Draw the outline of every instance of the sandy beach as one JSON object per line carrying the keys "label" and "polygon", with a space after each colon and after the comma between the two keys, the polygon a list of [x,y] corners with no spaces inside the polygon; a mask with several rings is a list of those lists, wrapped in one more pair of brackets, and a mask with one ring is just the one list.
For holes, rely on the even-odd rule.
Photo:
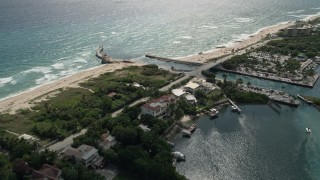
{"label": "sandy beach", "polygon": [[31,101],[40,97],[46,94],[50,93],[51,95],[56,93],[55,91],[61,88],[74,87],[78,87],[79,83],[83,82],[91,78],[98,77],[98,76],[107,72],[110,72],[130,66],[138,66],[143,64],[137,63],[124,63],[120,63],[108,64],[99,66],[88,70],[83,71],[73,75],[45,85],[43,85],[37,88],[20,94],[4,100],[0,101],[0,112],[5,113],[15,113],[16,110],[30,108],[32,105]]}
{"label": "sandy beach", "polygon": [[[278,32],[282,29],[284,29],[294,25],[296,23],[293,21],[288,21],[290,22],[281,23],[276,25],[263,28],[249,36],[249,38],[240,41],[234,41],[232,45],[228,47],[215,48],[211,50],[197,54],[179,58],[176,59],[179,60],[195,62],[199,62],[204,63],[211,59],[217,58],[223,56],[230,54],[234,51],[240,50],[257,43],[265,39],[268,35],[269,34],[273,34]],[[316,14],[318,15],[311,16],[307,18],[303,19],[303,21],[311,21],[320,17],[320,15]]]}

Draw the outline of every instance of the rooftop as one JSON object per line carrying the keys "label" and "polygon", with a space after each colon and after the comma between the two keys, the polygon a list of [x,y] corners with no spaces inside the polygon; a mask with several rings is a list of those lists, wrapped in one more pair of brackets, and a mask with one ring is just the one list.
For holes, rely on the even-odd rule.
{"label": "rooftop", "polygon": [[178,97],[179,97],[187,92],[183,91],[185,90],[179,89],[175,89],[171,90],[172,93],[173,94]]}
{"label": "rooftop", "polygon": [[35,169],[32,173],[32,178],[35,180],[58,180],[61,173],[61,170],[55,167],[51,166],[47,164],[43,164],[43,165],[40,170],[36,171]]}
{"label": "rooftop", "polygon": [[199,84],[193,82],[189,82],[183,87],[188,88],[193,89],[193,90],[199,87]]}
{"label": "rooftop", "polygon": [[169,103],[173,101],[173,97],[170,95],[167,95],[163,96],[159,98],[152,100],[142,106],[144,108],[154,111],[158,110],[162,107],[164,107]]}

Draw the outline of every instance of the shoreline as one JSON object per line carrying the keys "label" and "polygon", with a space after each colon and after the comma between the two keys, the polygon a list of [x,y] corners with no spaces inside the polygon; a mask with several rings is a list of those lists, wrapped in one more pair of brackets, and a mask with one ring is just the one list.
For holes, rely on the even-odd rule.
{"label": "shoreline", "polygon": [[[78,87],[78,84],[84,81],[98,76],[104,73],[113,71],[125,67],[137,65],[142,65],[142,63],[133,61],[132,64],[122,62],[113,64],[102,65],[84,70],[72,75],[64,77],[55,81],[37,86],[16,94],[0,99],[0,113],[6,112],[13,113],[17,110],[20,109],[30,108],[33,105],[28,102],[42,96],[48,94],[61,88],[70,87]],[[173,58],[179,61],[194,62],[201,63],[205,63],[213,59],[229,55],[233,53],[232,50],[237,51],[248,47],[262,41],[268,34],[276,33],[280,30],[288,27],[294,25],[294,22],[290,21],[286,22],[282,22],[274,25],[261,28],[254,33],[248,34],[248,38],[245,39],[240,42],[234,42],[237,40],[235,39],[224,44],[232,44],[230,47],[216,48],[206,51],[200,53],[202,54],[195,54],[177,58]],[[308,21],[313,20],[320,17],[320,14],[315,14],[301,20]]]}
{"label": "shoreline", "polygon": [[112,72],[116,70],[131,66],[140,66],[144,64],[138,63],[127,63],[122,62],[118,63],[102,65],[85,70],[58,80],[50,83],[41,85],[33,89],[28,90],[4,99],[0,101],[0,113],[7,113],[14,114],[17,110],[22,109],[27,109],[33,106],[32,102],[38,98],[44,100],[42,96],[50,96],[51,93],[55,93],[58,90],[62,88],[73,88],[80,87],[79,84],[92,78],[98,77],[100,75],[108,72]]}

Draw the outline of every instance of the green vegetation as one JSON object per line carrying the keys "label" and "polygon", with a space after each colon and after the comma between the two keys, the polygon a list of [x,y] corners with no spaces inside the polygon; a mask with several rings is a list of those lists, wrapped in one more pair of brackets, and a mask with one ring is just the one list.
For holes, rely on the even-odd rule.
{"label": "green vegetation", "polygon": [[241,66],[239,65],[244,65],[246,67],[253,68],[253,65],[255,65],[259,64],[258,60],[257,60],[254,58],[248,58],[248,55],[246,54],[242,54],[244,55],[238,55],[234,56],[230,59],[229,60],[222,63],[222,66],[226,69],[230,70],[234,70],[239,67]]}
{"label": "green vegetation", "polygon": [[[81,84],[81,88],[72,88],[62,91],[58,94],[47,101],[39,103],[30,110],[22,110],[14,115],[5,114],[0,116],[0,123],[1,127],[17,132],[32,133],[43,139],[46,138],[51,139],[62,138],[74,133],[111,113],[140,98],[148,96],[152,97],[161,95],[157,88],[164,86],[175,79],[176,75],[167,72],[167,71],[160,69],[155,65],[147,65],[140,67],[133,66],[112,72],[104,74],[97,78],[92,79],[87,82]],[[132,86],[134,81],[144,87]]]}
{"label": "green vegetation", "polygon": [[316,56],[320,50],[320,32],[315,32],[314,35],[306,37],[295,37],[289,38],[291,37],[286,37],[280,40],[275,40],[271,41],[265,46],[261,47],[256,50],[261,51],[270,52],[273,54],[292,55],[290,56],[294,57],[298,56],[300,53],[304,53],[308,58],[312,58]]}
{"label": "green vegetation", "polygon": [[[169,119],[163,120],[147,115],[141,117],[140,119],[131,113],[134,112],[140,113],[140,108],[134,107],[126,108],[124,112],[119,116],[114,118],[106,116],[99,121],[94,122],[85,135],[75,138],[75,142],[74,146],[89,142],[93,139],[98,139],[102,133],[105,133],[108,129],[119,143],[110,149],[104,150],[98,147],[97,142],[93,141],[91,145],[99,148],[100,153],[106,159],[120,168],[120,175],[115,179],[126,179],[126,177],[134,177],[131,179],[184,179],[184,177],[178,174],[172,164],[171,147],[162,139],[160,137],[163,133],[173,122],[173,121]],[[152,130],[149,132],[145,132],[137,126],[142,123],[148,126]]]}
{"label": "green vegetation", "polygon": [[315,97],[311,96],[305,96],[303,97],[310,101],[312,101],[315,105],[320,106],[320,98]]}
{"label": "green vegetation", "polygon": [[215,83],[216,82],[215,77],[215,73],[211,72],[211,69],[207,70],[204,70],[200,73],[206,77],[206,81],[208,82]]}

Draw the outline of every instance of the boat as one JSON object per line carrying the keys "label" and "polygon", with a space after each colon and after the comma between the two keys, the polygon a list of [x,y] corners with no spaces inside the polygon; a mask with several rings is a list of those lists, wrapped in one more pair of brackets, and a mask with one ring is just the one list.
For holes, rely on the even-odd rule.
{"label": "boat", "polygon": [[191,138],[189,137],[191,137],[191,133],[187,130],[182,130],[181,132],[183,137]]}
{"label": "boat", "polygon": [[210,116],[210,118],[214,118],[218,116],[219,111],[213,108],[209,110],[211,111],[207,114]]}
{"label": "boat", "polygon": [[177,162],[181,161],[185,161],[186,160],[185,155],[180,152],[176,151],[172,153],[174,157],[177,161]]}
{"label": "boat", "polygon": [[311,128],[307,127],[306,130],[306,131],[309,135],[311,132]]}
{"label": "boat", "polygon": [[233,111],[237,111],[237,108],[235,106],[231,106],[231,110]]}
{"label": "boat", "polygon": [[188,130],[190,133],[193,133],[197,127],[197,124],[192,124]]}

